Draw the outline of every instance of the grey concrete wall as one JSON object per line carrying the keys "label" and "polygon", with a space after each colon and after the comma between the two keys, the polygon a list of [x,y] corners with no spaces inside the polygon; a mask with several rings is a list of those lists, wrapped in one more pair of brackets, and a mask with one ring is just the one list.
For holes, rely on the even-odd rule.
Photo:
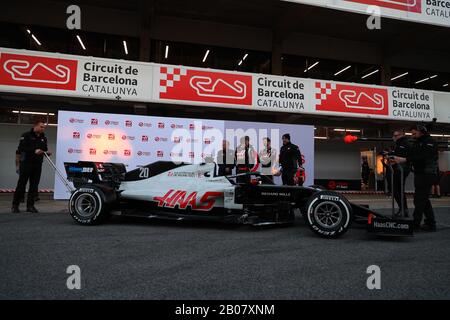
{"label": "grey concrete wall", "polygon": [[[15,171],[15,152],[17,148],[21,134],[30,129],[31,125],[0,124],[0,189],[15,189],[18,177]],[[40,189],[50,188],[53,189],[54,183],[54,173],[47,162],[44,161],[42,174],[41,176]],[[56,148],[56,127],[48,127],[46,133],[49,144],[49,150],[54,152]]]}

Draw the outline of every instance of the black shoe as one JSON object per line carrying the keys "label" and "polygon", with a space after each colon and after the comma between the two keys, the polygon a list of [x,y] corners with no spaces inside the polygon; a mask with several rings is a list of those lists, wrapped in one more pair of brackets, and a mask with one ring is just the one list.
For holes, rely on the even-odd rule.
{"label": "black shoe", "polygon": [[28,207],[26,211],[32,213],[39,213],[39,212],[33,205],[32,207]]}
{"label": "black shoe", "polygon": [[421,226],[421,230],[423,231],[434,232],[436,231],[436,226],[434,225],[424,224]]}
{"label": "black shoe", "polygon": [[19,206],[12,206],[11,211],[13,213],[20,213],[20,211]]}

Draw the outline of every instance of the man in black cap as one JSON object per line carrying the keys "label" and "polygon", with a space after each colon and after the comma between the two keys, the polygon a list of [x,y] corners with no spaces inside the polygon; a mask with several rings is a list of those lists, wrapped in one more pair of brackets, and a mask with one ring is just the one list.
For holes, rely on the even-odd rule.
{"label": "man in black cap", "polygon": [[[435,140],[429,134],[426,125],[418,125],[411,128],[413,141],[409,152],[406,157],[393,156],[393,161],[399,164],[409,162],[412,164],[414,175],[414,185],[415,189],[414,198],[414,203],[415,209],[413,215],[415,228],[427,231],[436,231],[436,223],[432,206],[429,197],[430,190],[438,170],[438,149]],[[420,226],[422,220],[424,214],[425,216],[424,224]]]}
{"label": "man in black cap", "polygon": [[283,185],[295,185],[295,176],[298,168],[302,166],[301,153],[299,147],[296,145],[291,143],[290,136],[289,134],[284,134],[282,137],[283,145],[280,150],[279,161],[281,167],[282,175],[282,179]]}
{"label": "man in black cap", "polygon": [[44,133],[45,129],[45,123],[41,120],[37,120],[31,130],[22,134],[19,145],[18,150],[21,154],[19,168],[19,177],[12,204],[12,213],[20,213],[19,207],[20,201],[24,195],[27,182],[30,181],[27,201],[27,212],[36,213],[38,212],[34,206],[35,198],[38,193],[38,187],[40,179],[44,153],[47,152],[48,154],[47,139]]}

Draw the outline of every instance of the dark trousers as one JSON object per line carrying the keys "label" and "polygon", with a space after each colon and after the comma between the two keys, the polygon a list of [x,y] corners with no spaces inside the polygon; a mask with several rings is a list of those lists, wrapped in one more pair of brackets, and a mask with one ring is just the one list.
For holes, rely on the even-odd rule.
{"label": "dark trousers", "polygon": [[434,226],[436,224],[433,209],[431,203],[429,199],[429,195],[431,187],[435,178],[435,175],[429,174],[425,174],[415,173],[414,178],[415,193],[414,194],[414,204],[415,208],[413,216],[415,225],[420,225],[424,214],[425,218],[424,223],[428,225]]}
{"label": "dark trousers", "polygon": [[288,170],[283,169],[282,174],[282,181],[283,185],[286,185],[291,186],[295,185],[294,180],[294,176],[296,172],[296,169],[286,169]]}
{"label": "dark trousers", "polygon": [[[393,195],[398,206],[400,211],[403,205],[404,211],[408,210],[407,199],[405,194],[404,191],[405,182],[409,174],[409,170],[404,170],[403,179],[403,181],[401,177],[401,172],[398,170],[394,170],[394,186]],[[402,187],[403,185],[403,194],[401,193]]]}
{"label": "dark trousers", "polygon": [[19,206],[20,200],[24,197],[26,186],[29,180],[29,185],[27,203],[27,207],[34,207],[35,197],[38,193],[38,187],[40,180],[42,164],[33,164],[21,163],[20,165],[19,178],[13,199],[13,206]]}

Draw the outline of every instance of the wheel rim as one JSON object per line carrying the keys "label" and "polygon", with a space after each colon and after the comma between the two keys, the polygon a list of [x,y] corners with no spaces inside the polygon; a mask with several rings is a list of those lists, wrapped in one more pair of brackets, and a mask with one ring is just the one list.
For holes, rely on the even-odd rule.
{"label": "wheel rim", "polygon": [[97,208],[96,201],[93,195],[89,194],[82,194],[76,199],[75,204],[76,212],[80,215],[84,217],[89,217],[93,215],[96,212]]}
{"label": "wheel rim", "polygon": [[341,222],[343,217],[341,209],[337,203],[327,201],[321,203],[316,207],[314,211],[314,215],[315,219],[319,225],[323,228],[330,229],[337,227]]}

